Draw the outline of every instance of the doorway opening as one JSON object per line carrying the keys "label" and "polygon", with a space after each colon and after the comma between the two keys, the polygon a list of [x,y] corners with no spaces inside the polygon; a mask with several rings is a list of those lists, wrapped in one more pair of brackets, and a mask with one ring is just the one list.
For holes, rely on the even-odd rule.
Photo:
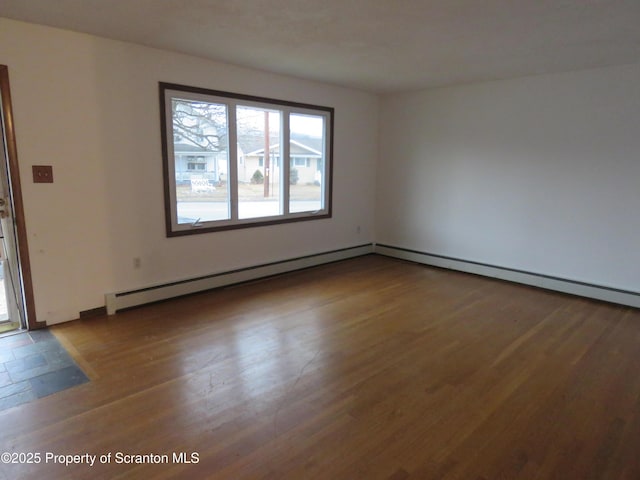
{"label": "doorway opening", "polygon": [[45,326],[37,323],[36,319],[28,251],[26,229],[20,184],[19,171],[9,80],[8,66],[0,65],[0,182],[0,335],[13,331],[38,329]]}

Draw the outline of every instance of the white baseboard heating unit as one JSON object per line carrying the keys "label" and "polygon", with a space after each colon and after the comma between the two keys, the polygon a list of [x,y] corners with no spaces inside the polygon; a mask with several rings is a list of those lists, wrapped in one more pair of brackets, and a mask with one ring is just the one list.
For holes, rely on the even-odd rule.
{"label": "white baseboard heating unit", "polygon": [[465,272],[483,276],[495,278],[536,287],[609,302],[624,305],[640,308],[640,292],[629,291],[601,285],[596,285],[570,279],[560,278],[547,275],[487,264],[394,246],[381,244],[375,244],[374,252],[378,254],[432,266]]}
{"label": "white baseboard heating unit", "polygon": [[119,310],[199,292],[267,277],[355,257],[373,253],[374,247],[372,243],[290,259],[214,274],[131,290],[105,294],[105,299],[107,314],[112,315]]}

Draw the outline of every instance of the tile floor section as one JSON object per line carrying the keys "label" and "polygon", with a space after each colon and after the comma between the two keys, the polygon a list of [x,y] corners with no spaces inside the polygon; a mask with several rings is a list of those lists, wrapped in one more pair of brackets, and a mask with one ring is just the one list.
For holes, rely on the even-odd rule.
{"label": "tile floor section", "polygon": [[57,392],[90,381],[54,336],[47,329],[34,331],[5,336],[0,338],[0,410],[4,410]]}

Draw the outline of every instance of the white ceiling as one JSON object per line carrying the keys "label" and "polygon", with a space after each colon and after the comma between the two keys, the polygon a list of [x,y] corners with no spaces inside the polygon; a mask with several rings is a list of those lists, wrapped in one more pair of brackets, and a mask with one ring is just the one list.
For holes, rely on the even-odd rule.
{"label": "white ceiling", "polygon": [[393,92],[438,86],[628,63],[640,63],[640,0],[0,0],[0,16],[64,28],[284,74],[377,92]]}

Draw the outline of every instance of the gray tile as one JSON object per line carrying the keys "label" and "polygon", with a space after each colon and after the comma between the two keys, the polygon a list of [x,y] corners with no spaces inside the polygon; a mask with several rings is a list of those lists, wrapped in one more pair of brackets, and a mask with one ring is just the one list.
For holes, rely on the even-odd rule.
{"label": "gray tile", "polygon": [[47,363],[43,365],[39,366],[30,369],[24,370],[20,370],[9,372],[10,377],[13,382],[18,382],[30,379],[50,372],[54,371],[58,369],[55,365],[51,365]]}
{"label": "gray tile", "polygon": [[7,409],[88,381],[88,379],[75,363],[55,337],[47,329],[34,332],[24,333],[0,338],[0,410]]}
{"label": "gray tile", "polygon": [[0,372],[0,387],[3,386],[7,385],[11,383],[12,383],[12,379],[9,374],[8,372]]}
{"label": "gray tile", "polygon": [[5,349],[14,348],[34,343],[33,340],[25,333],[18,334],[5,336],[0,338],[0,351],[4,351]]}
{"label": "gray tile", "polygon": [[52,351],[63,349],[63,348],[55,338],[51,339],[18,347],[13,349],[13,353],[16,358],[20,358],[47,351]]}
{"label": "gray tile", "polygon": [[3,410],[35,400],[37,398],[34,393],[31,389],[29,389],[18,393],[14,395],[0,399],[0,410]]}
{"label": "gray tile", "polygon": [[27,390],[31,390],[31,384],[27,381],[17,383],[13,383],[0,388],[0,398],[8,397]]}
{"label": "gray tile", "polygon": [[43,352],[42,353],[48,364],[55,368],[61,368],[73,365],[75,365],[75,363],[70,355],[64,350],[60,349],[61,350],[57,351],[52,350]]}
{"label": "gray tile", "polygon": [[13,353],[13,352],[10,348],[0,347],[0,363],[2,363],[16,359]]}
{"label": "gray tile", "polygon": [[41,367],[48,364],[48,363],[44,355],[39,353],[25,357],[19,358],[15,360],[7,362],[4,365],[9,374],[13,374],[36,368]]}
{"label": "gray tile", "polygon": [[68,388],[88,382],[88,378],[77,366],[73,365],[65,368],[44,374],[29,380],[34,393],[39,398],[49,395]]}
{"label": "gray tile", "polygon": [[33,330],[28,333],[32,340],[37,343],[55,338],[53,334],[49,330],[45,328],[46,329]]}

